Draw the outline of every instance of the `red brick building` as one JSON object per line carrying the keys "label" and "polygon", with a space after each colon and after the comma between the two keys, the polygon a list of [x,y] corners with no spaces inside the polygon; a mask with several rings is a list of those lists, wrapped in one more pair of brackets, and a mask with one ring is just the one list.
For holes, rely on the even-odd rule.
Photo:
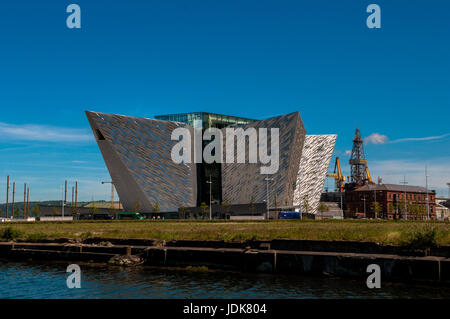
{"label": "red brick building", "polygon": [[349,218],[363,217],[372,218],[397,219],[427,219],[427,204],[426,197],[428,192],[429,202],[428,200],[430,219],[436,219],[436,194],[434,190],[427,190],[423,187],[415,186],[409,186],[390,184],[368,184],[354,190],[345,192],[345,206],[344,217]]}

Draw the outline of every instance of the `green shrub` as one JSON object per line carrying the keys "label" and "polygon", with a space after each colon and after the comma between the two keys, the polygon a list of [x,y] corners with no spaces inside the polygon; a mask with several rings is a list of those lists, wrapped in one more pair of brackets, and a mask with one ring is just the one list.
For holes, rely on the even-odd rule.
{"label": "green shrub", "polygon": [[8,226],[1,232],[0,233],[0,238],[7,240],[12,240],[20,237],[23,236],[23,232],[20,231]]}
{"label": "green shrub", "polygon": [[426,224],[417,227],[407,234],[407,239],[403,242],[403,246],[407,246],[412,248],[423,249],[437,246],[438,241],[437,236],[438,233],[436,228],[434,225],[426,223]]}
{"label": "green shrub", "polygon": [[49,234],[41,232],[37,232],[39,233],[31,233],[26,236],[26,239],[33,242],[33,241],[37,241],[45,239],[47,239],[51,236]]}
{"label": "green shrub", "polygon": [[93,235],[90,231],[86,231],[88,232],[83,232],[80,236],[81,238],[86,239],[94,236]]}

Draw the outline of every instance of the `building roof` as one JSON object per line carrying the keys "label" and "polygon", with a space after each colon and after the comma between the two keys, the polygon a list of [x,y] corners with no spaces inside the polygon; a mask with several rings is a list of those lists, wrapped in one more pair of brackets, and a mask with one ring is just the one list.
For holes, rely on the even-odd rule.
{"label": "building roof", "polygon": [[[82,207],[91,208],[111,208],[111,202],[106,202],[103,201],[99,202],[92,202]],[[118,209],[122,207],[121,206],[119,202],[114,202],[114,209]]]}
{"label": "building roof", "polygon": [[449,208],[450,208],[450,199],[446,201],[447,202],[441,203],[441,204],[446,207]]}
{"label": "building roof", "polygon": [[[427,192],[426,188],[419,186],[400,185],[394,184],[367,184],[355,190],[356,191],[390,191],[399,192],[420,193],[427,193]],[[428,193],[432,193],[435,191],[431,190],[428,190]]]}
{"label": "building roof", "polygon": [[204,116],[202,115],[211,116],[218,116],[230,118],[247,120],[253,122],[258,120],[247,118],[246,118],[239,116],[229,115],[216,113],[206,112],[188,112],[186,113],[177,113],[160,115],[156,115],[155,118],[156,119],[164,119],[171,116],[178,116],[191,115],[195,115]]}

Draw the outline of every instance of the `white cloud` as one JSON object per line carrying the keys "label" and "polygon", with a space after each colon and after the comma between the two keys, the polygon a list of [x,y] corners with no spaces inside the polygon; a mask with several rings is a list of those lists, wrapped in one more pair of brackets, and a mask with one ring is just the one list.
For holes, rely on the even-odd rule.
{"label": "white cloud", "polygon": [[29,124],[17,125],[0,122],[0,138],[3,140],[35,141],[50,142],[89,142],[95,140],[88,130],[59,127]]}
{"label": "white cloud", "polygon": [[385,135],[383,135],[378,133],[374,133],[364,138],[365,145],[366,144],[389,144],[406,142],[423,141],[439,140],[447,137],[450,136],[450,132],[442,135],[437,136],[419,137],[415,137],[403,138],[395,140],[389,140],[389,138]]}
{"label": "white cloud", "polygon": [[387,136],[378,133],[374,133],[364,138],[365,145],[366,144],[386,144],[389,140]]}
{"label": "white cloud", "polygon": [[344,152],[344,156],[350,156],[352,152],[351,150],[347,150]]}
{"label": "white cloud", "polygon": [[417,138],[406,138],[394,140],[389,143],[395,143],[413,141],[425,141],[442,139],[448,136],[450,136],[450,133],[446,133],[448,134],[445,134],[437,136],[433,136]]}

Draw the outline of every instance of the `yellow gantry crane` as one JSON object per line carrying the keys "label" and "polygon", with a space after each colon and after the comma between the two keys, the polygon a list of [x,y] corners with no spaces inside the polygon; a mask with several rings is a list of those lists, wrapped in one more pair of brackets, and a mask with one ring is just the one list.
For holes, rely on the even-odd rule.
{"label": "yellow gantry crane", "polygon": [[[338,192],[343,192],[344,190],[344,182],[346,181],[346,177],[342,174],[340,162],[339,157],[336,157],[334,171],[333,173],[328,173],[327,176],[331,178],[335,179],[335,191]],[[373,183],[369,169],[366,162],[365,171],[366,178],[365,179],[366,183],[372,184]]]}
{"label": "yellow gantry crane", "polygon": [[335,191],[339,192],[343,192],[344,188],[344,183],[346,179],[342,174],[339,158],[340,157],[336,157],[334,171],[333,173],[328,173],[327,176],[335,179]]}
{"label": "yellow gantry crane", "polygon": [[367,164],[366,162],[365,173],[366,171],[367,182],[370,184],[374,183],[372,181],[372,180],[369,169],[367,165]]}

